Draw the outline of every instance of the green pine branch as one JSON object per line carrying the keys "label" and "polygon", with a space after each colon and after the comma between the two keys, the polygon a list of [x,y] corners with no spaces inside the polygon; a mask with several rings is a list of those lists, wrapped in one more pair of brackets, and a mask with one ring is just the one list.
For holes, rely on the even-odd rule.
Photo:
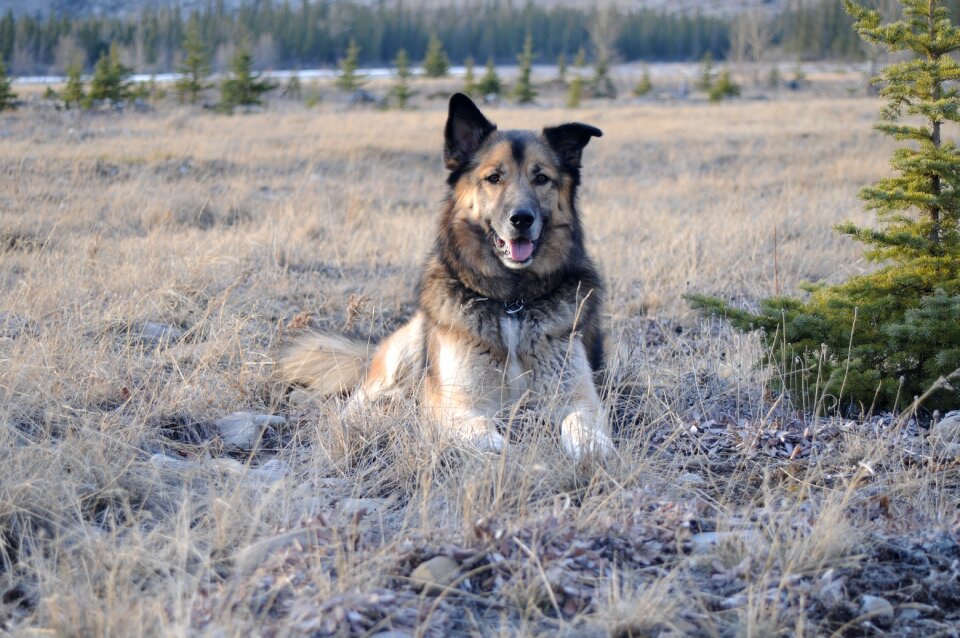
{"label": "green pine branch", "polygon": [[877,227],[861,227],[846,221],[835,226],[836,231],[864,245],[864,258],[879,264],[878,269],[837,284],[810,283],[800,287],[808,293],[804,298],[776,297],[762,300],[755,314],[735,307],[725,301],[704,295],[688,295],[692,307],[705,314],[725,318],[740,331],[760,330],[766,346],[764,362],[779,367],[785,390],[816,403],[809,390],[819,384],[819,392],[836,393],[840,410],[893,409],[903,397],[924,396],[927,407],[954,408],[960,404],[960,390],[939,381],[960,367],[960,149],[949,139],[956,139],[955,123],[960,122],[960,65],[950,55],[960,49],[960,31],[952,24],[943,0],[900,0],[902,19],[885,24],[880,13],[847,0],[843,3],[855,20],[855,29],[866,42],[907,54],[904,59],[887,66],[875,80],[885,101],[875,128],[899,142],[889,161],[894,173],[859,191],[866,208],[876,213]]}

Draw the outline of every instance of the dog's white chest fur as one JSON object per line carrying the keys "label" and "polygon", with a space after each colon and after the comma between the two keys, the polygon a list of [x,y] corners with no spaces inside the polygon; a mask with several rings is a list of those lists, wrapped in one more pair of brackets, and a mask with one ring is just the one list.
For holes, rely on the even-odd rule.
{"label": "dog's white chest fur", "polygon": [[505,316],[500,319],[501,336],[506,353],[506,360],[504,364],[504,382],[505,398],[512,402],[518,400],[525,389],[528,376],[523,369],[518,355],[518,351],[521,338],[522,323],[518,318],[511,316]]}

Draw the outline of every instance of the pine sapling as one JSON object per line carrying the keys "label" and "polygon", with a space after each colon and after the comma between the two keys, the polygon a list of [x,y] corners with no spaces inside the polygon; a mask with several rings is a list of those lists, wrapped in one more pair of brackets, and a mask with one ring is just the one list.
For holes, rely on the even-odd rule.
{"label": "pine sapling", "polygon": [[0,61],[0,111],[14,109],[17,104],[17,97],[11,86],[12,82],[11,78],[7,75],[6,68],[1,58]]}
{"label": "pine sapling", "polygon": [[361,87],[365,82],[364,76],[357,73],[359,66],[359,56],[361,49],[357,44],[355,39],[351,39],[345,56],[339,61],[340,71],[335,82],[337,87],[345,91],[352,92]]}
{"label": "pine sapling", "polygon": [[240,46],[237,50],[231,61],[229,76],[221,82],[221,102],[219,106],[220,110],[231,113],[237,106],[249,107],[263,104],[263,95],[277,87],[276,83],[263,79],[261,74],[253,72],[251,55],[244,46]]}
{"label": "pine sapling", "polygon": [[809,298],[776,297],[763,300],[757,313],[733,307],[721,300],[701,295],[690,296],[693,305],[706,313],[725,316],[737,330],[763,330],[770,362],[779,365],[787,389],[806,400],[811,387],[838,409],[847,412],[893,409],[924,396],[928,410],[960,408],[960,385],[946,381],[960,366],[960,180],[960,150],[945,134],[945,127],[960,124],[960,68],[953,55],[960,50],[960,31],[952,24],[943,0],[901,0],[903,19],[884,24],[881,13],[844,0],[862,39],[908,57],[885,67],[876,81],[885,100],[876,129],[900,142],[890,161],[895,174],[861,190],[860,197],[877,216],[878,227],[861,227],[845,221],[835,229],[866,246],[865,258],[876,265],[876,270],[835,285],[805,285]]}
{"label": "pine sapling", "polygon": [[465,61],[465,76],[464,80],[463,93],[469,96],[476,96],[478,89],[475,74],[475,61],[472,56],[468,56]]}
{"label": "pine sapling", "polygon": [[582,100],[583,86],[583,79],[579,74],[574,76],[569,85],[566,101],[566,106],[569,108],[579,108]]}
{"label": "pine sapling", "polygon": [[493,57],[489,57],[487,63],[485,73],[481,79],[477,87],[478,93],[484,97],[491,96],[496,97],[500,95],[502,91],[502,83],[497,73]]}
{"label": "pine sapling", "polygon": [[523,49],[517,57],[519,68],[519,74],[517,82],[513,89],[513,97],[520,104],[533,102],[537,94],[533,86],[531,77],[532,73],[533,50],[532,35],[528,33],[525,38]]}
{"label": "pine sapling", "polygon": [[74,63],[67,67],[67,80],[64,88],[62,92],[61,97],[67,109],[74,107],[82,107],[86,102],[86,97],[82,77],[82,66],[78,63]]}
{"label": "pine sapling", "polygon": [[183,46],[185,57],[178,70],[181,76],[176,80],[175,87],[180,101],[196,104],[203,92],[212,86],[207,80],[211,72],[209,55],[200,30],[199,20],[195,15],[189,23]]}
{"label": "pine sapling", "polygon": [[642,97],[647,95],[654,89],[648,68],[644,67],[641,78],[637,85],[634,87],[633,94],[638,97]]}
{"label": "pine sapling", "polygon": [[397,79],[396,83],[392,89],[391,94],[396,101],[397,107],[404,110],[415,93],[410,89],[410,81],[411,75],[409,57],[405,49],[400,49],[397,53],[394,60],[394,65],[396,69]]}
{"label": "pine sapling", "polygon": [[449,59],[443,48],[442,42],[436,33],[433,33],[428,42],[428,46],[425,59],[423,64],[424,72],[427,77],[435,78],[444,77],[448,74],[449,68]]}

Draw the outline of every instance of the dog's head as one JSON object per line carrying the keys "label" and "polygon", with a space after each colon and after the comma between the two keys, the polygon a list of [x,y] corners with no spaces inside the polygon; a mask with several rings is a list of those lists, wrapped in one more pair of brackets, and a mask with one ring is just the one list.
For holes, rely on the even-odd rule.
{"label": "dog's head", "polygon": [[451,98],[445,132],[444,161],[450,173],[449,181],[452,191],[451,223],[460,237],[456,248],[478,266],[484,265],[488,271],[497,267],[543,274],[556,269],[580,240],[579,220],[574,206],[583,149],[592,137],[601,137],[602,131],[586,124],[572,123],[542,129],[540,133],[522,130],[499,131],[464,94],[456,94]]}

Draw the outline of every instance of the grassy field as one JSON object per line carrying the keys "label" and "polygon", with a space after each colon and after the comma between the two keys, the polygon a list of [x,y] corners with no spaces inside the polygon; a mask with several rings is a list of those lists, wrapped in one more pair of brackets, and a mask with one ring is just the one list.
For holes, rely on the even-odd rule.
{"label": "grassy field", "polygon": [[[855,193],[886,172],[891,144],[870,129],[880,104],[861,97],[780,98],[720,104],[620,103],[577,110],[494,107],[487,112],[502,128],[534,127],[576,119],[604,129],[586,151],[582,205],[590,248],[608,281],[611,373],[606,398],[616,419],[618,457],[603,465],[571,466],[547,432],[522,432],[502,457],[429,444],[420,436],[412,403],[346,423],[327,405],[286,389],[273,375],[272,361],[285,334],[307,324],[377,339],[411,313],[418,267],[430,245],[445,186],[440,153],[445,104],[438,98],[410,112],[290,107],[228,118],[168,105],[145,114],[97,115],[29,108],[0,119],[0,632],[22,635],[600,636],[957,635],[960,624],[960,562],[957,464],[936,454],[918,425],[881,416],[859,421],[810,417],[770,390],[770,372],[756,367],[760,340],[696,318],[680,298],[687,290],[714,293],[748,304],[807,280],[835,280],[866,268],[855,245],[830,230],[840,220],[869,221]],[[238,411],[278,416],[251,441],[230,441],[216,420]]]}

